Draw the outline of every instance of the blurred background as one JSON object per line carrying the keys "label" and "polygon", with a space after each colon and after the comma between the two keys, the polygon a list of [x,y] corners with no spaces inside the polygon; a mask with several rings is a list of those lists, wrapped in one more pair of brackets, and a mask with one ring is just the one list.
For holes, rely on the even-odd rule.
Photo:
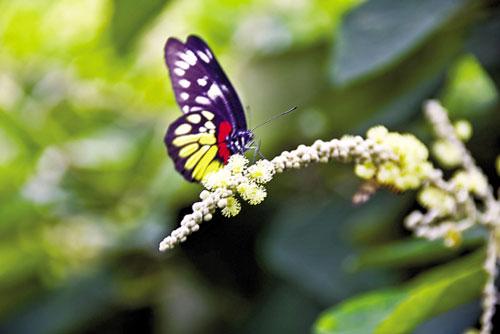
{"label": "blurred background", "polygon": [[[269,184],[267,201],[256,207],[245,206],[239,216],[229,220],[217,216],[175,250],[160,255],[157,243],[174,228],[196,199],[202,187],[184,181],[167,156],[162,139],[168,124],[179,116],[163,59],[163,44],[170,35],[183,39],[189,34],[200,34],[211,46],[242,99],[251,126],[296,105],[295,112],[257,131],[265,157],[320,139],[329,139],[346,134],[362,134],[372,125],[383,124],[393,130],[413,132],[427,144],[433,139],[420,111],[424,99],[440,98],[454,119],[466,118],[474,125],[474,134],[468,145],[495,187],[499,187],[494,162],[499,150],[500,6],[497,1],[463,0],[242,0],[147,0],[0,0],[0,333],[308,333],[370,333],[355,326],[368,324],[387,315],[394,300],[388,291],[403,291],[457,275],[481,263],[483,231],[470,231],[456,248],[414,238],[403,228],[402,219],[414,206],[415,193],[396,194],[380,190],[365,206],[354,207],[350,200],[361,182],[352,174],[352,166],[329,164],[286,173]],[[423,310],[411,333],[457,333],[478,324],[480,291],[484,276],[479,276],[440,295],[444,304],[437,310]],[[369,291],[385,306],[343,309],[327,319],[324,310],[338,311],[339,303],[354,300]],[[420,314],[416,303],[415,309],[401,314]]]}

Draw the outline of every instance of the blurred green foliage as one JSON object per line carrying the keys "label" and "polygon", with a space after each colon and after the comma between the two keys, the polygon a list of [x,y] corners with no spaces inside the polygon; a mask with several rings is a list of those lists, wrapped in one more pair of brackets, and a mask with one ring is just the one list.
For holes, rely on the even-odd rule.
{"label": "blurred green foliage", "polygon": [[457,249],[408,237],[402,226],[402,218],[413,206],[413,194],[380,193],[364,207],[352,207],[349,199],[359,184],[347,166],[314,167],[284,175],[270,186],[268,200],[258,208],[243,207],[244,214],[230,221],[217,216],[177,250],[162,256],[157,252],[158,241],[174,227],[196,197],[200,187],[183,181],[166,155],[162,140],[167,125],[179,115],[162,58],[163,43],[170,36],[184,37],[194,32],[209,41],[247,107],[250,124],[256,124],[296,104],[300,110],[258,131],[266,156],[321,138],[360,132],[379,122],[394,129],[413,132],[425,140],[431,138],[419,111],[424,98],[441,97],[453,117],[465,117],[474,124],[474,135],[469,146],[495,186],[499,186],[493,163],[498,150],[500,59],[500,7],[494,1],[379,0],[305,1],[154,0],[140,2],[129,0],[0,0],[0,295],[0,332],[10,333],[218,333],[222,332],[275,333],[333,332],[367,333],[376,327],[379,332],[410,332],[419,326],[445,333],[456,319],[464,328],[477,323],[477,304],[465,315],[458,307],[478,298],[483,278],[479,265],[482,231],[473,231]]}
{"label": "blurred green foliage", "polygon": [[479,254],[475,254],[468,257],[425,273],[409,282],[407,286],[401,288],[388,290],[381,290],[357,297],[339,305],[322,315],[316,324],[316,333],[406,333],[413,332],[417,326],[425,320],[455,307],[474,298],[482,292],[481,286],[486,280],[486,275],[482,268],[484,257]]}

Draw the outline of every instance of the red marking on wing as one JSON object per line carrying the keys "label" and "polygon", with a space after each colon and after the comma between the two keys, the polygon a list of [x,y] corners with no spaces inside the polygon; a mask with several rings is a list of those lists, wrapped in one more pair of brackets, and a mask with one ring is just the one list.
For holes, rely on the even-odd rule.
{"label": "red marking on wing", "polygon": [[219,156],[223,159],[225,165],[227,163],[230,156],[231,155],[226,143],[226,137],[231,133],[232,129],[232,127],[230,123],[226,121],[222,121],[219,126],[218,137],[217,144],[218,142],[218,152]]}

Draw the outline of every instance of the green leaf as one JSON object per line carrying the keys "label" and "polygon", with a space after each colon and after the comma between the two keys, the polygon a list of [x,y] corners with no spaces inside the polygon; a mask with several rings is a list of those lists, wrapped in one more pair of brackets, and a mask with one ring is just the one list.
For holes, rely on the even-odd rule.
{"label": "green leaf", "polygon": [[343,333],[411,333],[418,325],[431,318],[472,300],[480,295],[486,276],[482,268],[482,263],[485,251],[481,250],[469,256],[425,273],[408,283],[405,288],[384,290],[373,292],[352,298],[326,311],[317,321],[314,329],[316,334]]}
{"label": "green leaf", "polygon": [[331,78],[335,84],[344,85],[383,69],[398,61],[420,45],[430,35],[441,27],[454,15],[469,2],[465,0],[410,0],[406,1],[392,0],[372,0],[365,3],[355,9],[347,15],[339,30],[336,42]]}
{"label": "green leaf", "polygon": [[465,117],[469,117],[486,111],[494,105],[498,99],[498,93],[492,80],[474,56],[470,55],[465,55],[458,60],[450,72],[447,79],[447,83],[441,95],[441,100],[443,104],[454,116]]}
{"label": "green leaf", "polygon": [[109,28],[113,45],[116,50],[119,54],[124,54],[129,51],[145,26],[155,18],[161,11],[161,10],[168,0],[153,0],[145,1],[123,0],[113,0],[114,9]]}
{"label": "green leaf", "polygon": [[[400,126],[405,126],[416,114],[421,115],[421,106],[422,100],[435,95],[435,91],[442,81],[442,77],[449,65],[457,56],[462,48],[463,38],[463,29],[447,29],[435,34],[421,47],[410,55],[387,71],[371,78],[353,83],[347,87],[340,87],[326,92],[315,99],[317,107],[328,111],[329,115],[325,128],[343,132],[348,128],[372,126],[381,122],[393,127],[398,122]],[[465,20],[460,20],[460,27],[467,27]],[[371,114],[375,119],[368,119]]]}
{"label": "green leaf", "polygon": [[445,246],[441,240],[431,241],[424,239],[415,239],[401,240],[379,246],[371,247],[365,250],[353,259],[353,266],[361,269],[373,267],[386,267],[390,268],[399,267],[409,267],[427,264],[445,260],[462,252],[467,249],[472,249],[482,244],[484,240],[484,234],[482,230],[478,229],[465,234],[459,247],[452,248]]}
{"label": "green leaf", "polygon": [[369,293],[345,303],[340,304],[333,312],[329,311],[320,317],[315,326],[315,333],[320,334],[336,333],[337,334],[371,333],[376,327],[380,320],[388,316],[393,309],[399,303],[408,295],[405,291],[397,290],[389,290],[387,291]]}

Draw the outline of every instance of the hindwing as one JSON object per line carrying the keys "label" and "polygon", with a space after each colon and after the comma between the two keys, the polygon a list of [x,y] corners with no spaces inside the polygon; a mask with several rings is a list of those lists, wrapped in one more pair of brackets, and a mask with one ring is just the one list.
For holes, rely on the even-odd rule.
{"label": "hindwing", "polygon": [[224,155],[227,148],[224,139],[219,136],[223,120],[212,112],[206,110],[202,110],[183,115],[170,125],[165,136],[165,142],[169,154],[174,161],[176,170],[182,174],[189,181],[200,181],[209,173],[217,170],[221,168],[225,162]]}

